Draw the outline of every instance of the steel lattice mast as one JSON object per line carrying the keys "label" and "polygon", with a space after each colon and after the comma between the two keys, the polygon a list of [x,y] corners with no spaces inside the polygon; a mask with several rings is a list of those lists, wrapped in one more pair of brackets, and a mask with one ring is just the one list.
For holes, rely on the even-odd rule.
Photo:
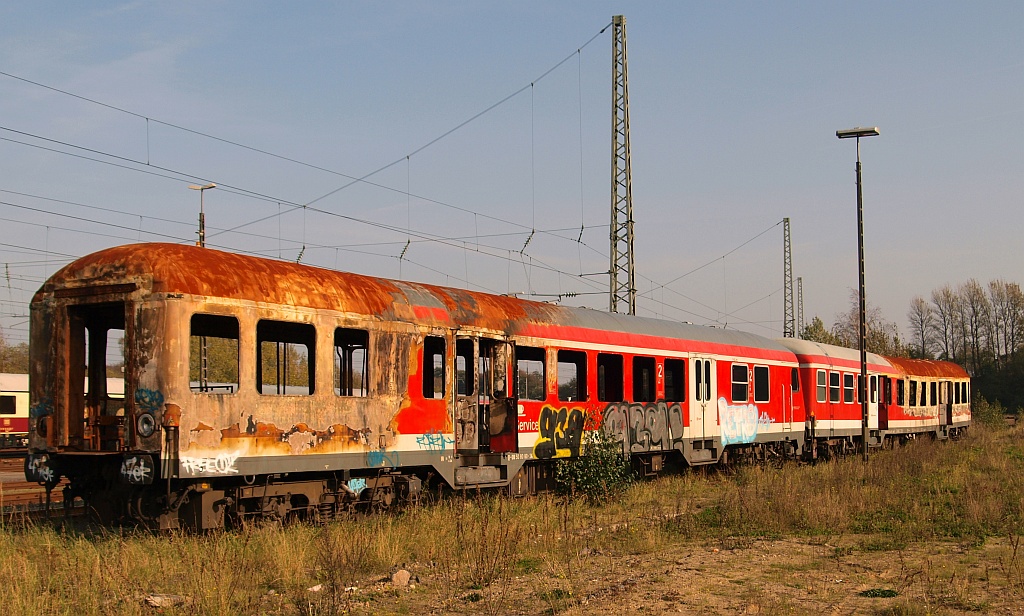
{"label": "steel lattice mast", "polygon": [[797,336],[801,339],[805,328],[803,292],[802,277],[797,277]]}
{"label": "steel lattice mast", "polygon": [[784,227],[784,337],[789,338],[795,338],[795,325],[793,293],[793,279],[791,245],[790,219],[787,217],[783,219]]}
{"label": "steel lattice mast", "polygon": [[613,16],[612,55],[612,162],[610,252],[610,312],[620,312],[620,305],[628,307],[628,314],[636,314],[636,287],[634,281],[634,241],[632,206],[629,133],[628,93],[625,16]]}

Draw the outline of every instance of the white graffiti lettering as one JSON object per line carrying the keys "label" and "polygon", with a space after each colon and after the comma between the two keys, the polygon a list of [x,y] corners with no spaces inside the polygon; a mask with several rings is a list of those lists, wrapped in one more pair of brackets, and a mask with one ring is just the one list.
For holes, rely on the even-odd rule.
{"label": "white graffiti lettering", "polygon": [[40,479],[48,483],[52,483],[54,479],[54,473],[53,469],[46,465],[46,458],[42,457],[37,458],[32,458],[29,463],[30,472]]}
{"label": "white graffiti lettering", "polygon": [[191,475],[212,474],[218,474],[222,475],[231,474],[238,474],[239,471],[235,468],[235,463],[240,456],[239,452],[233,453],[226,453],[211,457],[207,457],[195,458],[182,456],[180,459],[181,466],[184,472]]}
{"label": "white graffiti lettering", "polygon": [[719,419],[721,430],[721,439],[723,445],[738,443],[753,443],[756,438],[761,427],[769,426],[774,421],[767,412],[761,413],[756,405],[750,404],[729,405],[724,397],[719,397],[718,402]]}
{"label": "white graffiti lettering", "polygon": [[144,462],[136,457],[131,457],[124,460],[121,467],[121,475],[131,483],[145,483],[149,478],[151,470]]}

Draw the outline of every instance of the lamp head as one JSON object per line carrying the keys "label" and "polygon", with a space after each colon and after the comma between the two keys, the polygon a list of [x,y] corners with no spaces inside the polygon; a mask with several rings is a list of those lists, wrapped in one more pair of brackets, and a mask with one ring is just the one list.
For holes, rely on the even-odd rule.
{"label": "lamp head", "polygon": [[874,136],[880,135],[878,127],[859,127],[855,128],[835,131],[838,139],[855,138]]}

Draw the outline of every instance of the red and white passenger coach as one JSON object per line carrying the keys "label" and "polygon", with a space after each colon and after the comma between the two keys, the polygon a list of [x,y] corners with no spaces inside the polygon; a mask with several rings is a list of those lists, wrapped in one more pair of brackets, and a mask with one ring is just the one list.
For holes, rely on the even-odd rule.
{"label": "red and white passenger coach", "polygon": [[[26,477],[52,486],[67,476],[66,502],[81,496],[105,519],[133,518],[159,528],[215,528],[247,516],[305,516],[329,519],[345,510],[416,500],[425,486],[443,482],[452,488],[499,488],[521,496],[551,487],[554,460],[579,455],[588,430],[602,429],[616,436],[640,472],[656,475],[668,461],[713,465],[728,455],[798,457],[854,446],[860,437],[856,351],[790,339],[777,341],[741,332],[534,302],[476,292],[365,276],[175,244],[137,244],[107,249],[77,260],[53,275],[34,297],[31,308],[31,412]],[[970,421],[968,375],[954,365],[870,356],[871,441],[879,445],[895,435],[955,436]],[[124,399],[110,394],[105,379],[107,365],[124,364]]]}

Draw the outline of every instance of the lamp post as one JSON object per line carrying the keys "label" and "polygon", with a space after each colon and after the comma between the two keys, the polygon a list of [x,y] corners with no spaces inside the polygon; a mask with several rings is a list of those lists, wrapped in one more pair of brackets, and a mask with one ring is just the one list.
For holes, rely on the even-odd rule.
{"label": "lamp post", "polygon": [[860,137],[879,136],[879,129],[875,127],[864,128],[858,127],[853,129],[837,130],[836,135],[838,139],[856,138],[857,147],[856,176],[857,198],[858,247],[859,265],[859,340],[860,362],[860,380],[859,393],[861,402],[862,418],[862,434],[863,456],[864,461],[868,461],[869,417],[867,392],[868,388],[867,375],[865,279],[862,186],[862,176],[860,156]]}
{"label": "lamp post", "polygon": [[206,190],[216,188],[216,184],[212,183],[210,183],[203,185],[189,185],[187,188],[200,191],[201,199],[201,204],[199,216],[199,240],[197,245],[201,247],[205,247],[205,222],[203,202],[203,194]]}

